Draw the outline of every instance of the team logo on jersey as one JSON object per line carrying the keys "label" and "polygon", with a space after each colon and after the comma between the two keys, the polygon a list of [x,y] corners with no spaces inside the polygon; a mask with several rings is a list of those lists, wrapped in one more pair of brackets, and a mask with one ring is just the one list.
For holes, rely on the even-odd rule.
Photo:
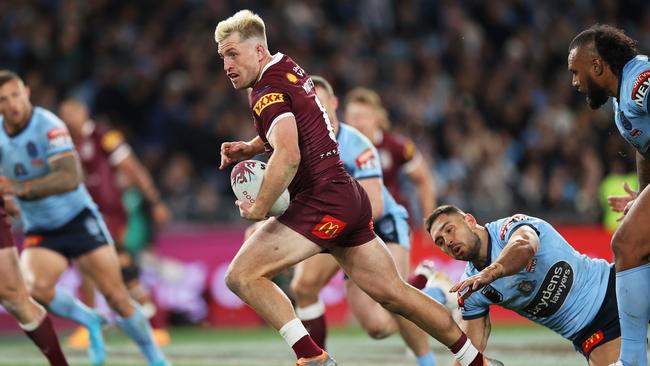
{"label": "team logo on jersey", "polygon": [[312,234],[322,239],[330,239],[335,238],[340,235],[344,228],[348,224],[332,216],[328,215],[324,215],[321,221],[312,228]]}
{"label": "team logo on jersey", "polygon": [[33,141],[28,141],[26,145],[26,149],[29,156],[29,157],[34,158],[36,158],[38,154],[38,151],[36,145]]}
{"label": "team logo on jersey", "polygon": [[525,296],[529,296],[534,288],[535,288],[536,282],[537,281],[532,281],[524,280],[519,283],[517,287],[518,291],[524,295]]}
{"label": "team logo on jersey", "polygon": [[635,138],[636,138],[642,135],[644,133],[641,130],[637,129],[633,129],[630,131],[630,135]]}
{"label": "team logo on jersey", "polygon": [[574,279],[574,272],[571,266],[566,261],[560,261],[551,266],[544,279],[540,288],[535,296],[523,310],[532,316],[545,318],[555,314],[565,301],[571,289]]}
{"label": "team logo on jersey", "polygon": [[291,73],[287,73],[286,76],[289,82],[292,82],[290,83],[294,84],[298,82],[298,78],[293,74]]}
{"label": "team logo on jersey", "polygon": [[585,355],[589,353],[593,348],[595,346],[600,343],[604,340],[604,334],[602,330],[599,330],[593,334],[583,342],[581,346],[582,350]]}
{"label": "team logo on jersey", "polygon": [[55,148],[71,144],[71,139],[67,129],[62,127],[58,127],[60,128],[55,128],[47,132],[47,136],[50,148]]}
{"label": "team logo on jersey", "polygon": [[27,171],[25,167],[22,163],[16,163],[14,166],[14,176],[17,177],[27,176]]}
{"label": "team logo on jersey", "polygon": [[506,234],[511,227],[511,226],[517,222],[529,219],[529,217],[525,215],[521,214],[516,214],[512,216],[502,225],[502,226],[500,230],[500,238],[501,240],[505,240],[506,236]]}
{"label": "team logo on jersey", "polygon": [[362,169],[369,169],[374,167],[375,165],[375,155],[373,149],[369,148],[367,148],[367,149],[357,156],[356,160],[355,160],[357,168]]}
{"label": "team logo on jersey", "polygon": [[499,303],[503,301],[503,295],[491,285],[488,285],[481,290],[481,293],[489,300],[493,303]]}
{"label": "team logo on jersey", "polygon": [[284,95],[281,93],[267,93],[259,98],[255,104],[253,108],[254,112],[259,116],[260,116],[263,110],[270,105],[278,103],[284,102]]}
{"label": "team logo on jersey", "polygon": [[634,82],[633,87],[631,99],[640,107],[643,108],[643,102],[650,86],[650,70],[647,70],[638,75]]}

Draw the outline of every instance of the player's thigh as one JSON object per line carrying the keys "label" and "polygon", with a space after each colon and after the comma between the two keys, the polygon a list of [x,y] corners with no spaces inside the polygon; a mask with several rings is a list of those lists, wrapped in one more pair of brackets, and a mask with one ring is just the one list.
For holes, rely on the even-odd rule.
{"label": "player's thigh", "polygon": [[259,221],[252,224],[247,227],[244,234],[244,240],[246,240],[254,234],[254,232],[258,230],[266,221],[266,220],[262,221]]}
{"label": "player's thigh", "polygon": [[296,265],[294,275],[292,282],[292,288],[299,289],[308,289],[317,291],[323,288],[329,281],[339,270],[340,268],[334,257],[329,254],[324,253],[318,254],[306,259]]}
{"label": "player's thigh", "polygon": [[33,247],[24,250],[21,255],[20,260],[20,265],[24,279],[32,295],[39,301],[49,303],[54,293],[54,288],[61,274],[65,271],[68,266],[68,261],[62,254],[46,248]]}
{"label": "player's thigh", "polygon": [[122,281],[119,264],[115,248],[111,245],[103,245],[77,258],[78,267],[82,272],[90,277],[97,287],[100,292],[105,295],[114,291],[126,291]]}
{"label": "player's thigh", "polygon": [[619,358],[621,342],[621,338],[618,337],[592,350],[589,356],[589,366],[608,366],[615,363]]}
{"label": "player's thigh", "polygon": [[376,300],[396,301],[404,286],[404,282],[400,277],[397,271],[395,263],[392,256],[384,243],[378,237],[361,246],[333,248],[332,252],[342,268],[349,277],[365,292]]}
{"label": "player's thigh", "polygon": [[619,252],[623,251],[627,256],[647,263],[650,255],[650,227],[647,223],[650,218],[650,189],[646,188],[640,193],[619,227],[616,231],[612,240],[614,246],[614,250]]}
{"label": "player's thigh", "polygon": [[281,223],[274,218],[270,218],[246,240],[230,264],[227,277],[236,276],[247,276],[252,278],[265,277],[270,278],[282,270],[318,253],[322,250],[319,246]]}

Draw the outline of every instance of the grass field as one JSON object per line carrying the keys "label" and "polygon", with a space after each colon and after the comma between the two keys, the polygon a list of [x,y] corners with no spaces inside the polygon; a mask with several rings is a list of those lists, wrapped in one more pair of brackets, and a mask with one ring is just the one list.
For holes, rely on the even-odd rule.
{"label": "grass field", "polygon": [[[175,366],[290,366],[295,361],[292,353],[277,333],[266,328],[247,330],[221,330],[194,328],[177,328],[172,331],[173,343],[164,350]],[[584,359],[575,352],[569,342],[543,328],[536,326],[494,326],[487,354],[502,361],[508,366],[562,366],[585,365]],[[414,358],[407,354],[400,338],[395,336],[379,341],[370,340],[358,327],[331,329],[328,345],[330,351],[341,366],[367,366],[374,365],[411,366],[416,364]],[[41,356],[27,339],[20,335],[0,336],[0,365],[24,366],[29,365],[46,365]],[[108,357],[107,366],[145,365],[138,350],[117,329],[109,329],[106,333]],[[431,344],[440,366],[451,366],[451,354],[439,344],[432,340]],[[65,351],[72,365],[89,365],[85,352],[66,348]]]}

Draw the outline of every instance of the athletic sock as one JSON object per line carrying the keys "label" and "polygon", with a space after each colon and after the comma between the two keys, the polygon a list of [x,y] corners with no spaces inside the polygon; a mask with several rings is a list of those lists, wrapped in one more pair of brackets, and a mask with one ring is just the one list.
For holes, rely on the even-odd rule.
{"label": "athletic sock", "polygon": [[646,264],[641,266],[622,271],[616,274],[616,291],[620,322],[621,334],[621,340],[620,359],[624,365],[647,365],[647,355],[646,342],[648,326],[648,322],[650,317],[650,302],[647,297],[650,292],[650,264]]}
{"label": "athletic sock", "polygon": [[72,295],[69,291],[62,287],[58,286],[55,289],[55,295],[52,301],[46,306],[50,311],[56,315],[65,318],[73,320],[87,327],[91,326],[96,317],[96,313],[74,297]]}
{"label": "athletic sock", "polygon": [[51,366],[68,366],[68,363],[61,349],[60,344],[49,317],[45,314],[42,320],[27,324],[20,324],[21,327],[27,335],[38,347],[48,360]]}
{"label": "athletic sock", "polygon": [[435,366],[436,364],[435,358],[432,352],[428,352],[427,354],[421,356],[417,356],[416,358],[417,364],[419,366]]}
{"label": "athletic sock", "polygon": [[297,315],[313,340],[318,346],[324,350],[326,349],[325,345],[326,339],[327,327],[325,317],[325,304],[320,300],[315,303],[304,307],[296,307],[296,313]]}
{"label": "athletic sock", "polygon": [[475,348],[471,342],[464,333],[463,333],[459,339],[453,344],[449,348],[458,362],[463,366],[484,366],[483,355]]}
{"label": "athletic sock", "polygon": [[291,346],[295,353],[298,359],[319,356],[323,351],[313,340],[308,333],[306,329],[299,319],[295,318],[285,324],[279,331],[289,346]]}
{"label": "athletic sock", "polygon": [[409,284],[418,289],[421,290],[425,287],[429,279],[425,276],[420,274],[418,275],[413,275],[409,277],[408,282]]}
{"label": "athletic sock", "polygon": [[118,317],[117,322],[120,327],[139,347],[141,351],[146,357],[150,364],[157,364],[164,363],[165,359],[160,349],[154,341],[150,325],[148,319],[143,314],[138,304],[134,304],[134,313],[128,317]]}

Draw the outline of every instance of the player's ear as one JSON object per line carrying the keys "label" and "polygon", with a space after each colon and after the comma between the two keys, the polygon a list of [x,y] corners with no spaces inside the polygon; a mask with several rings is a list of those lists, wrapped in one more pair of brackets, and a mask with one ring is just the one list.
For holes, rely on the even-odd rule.
{"label": "player's ear", "polygon": [[473,228],[477,225],[477,221],[475,217],[472,215],[468,213],[465,213],[465,220],[470,227]]}
{"label": "player's ear", "polygon": [[604,64],[602,59],[598,58],[594,58],[592,61],[592,70],[595,76],[600,76],[603,74],[604,68]]}

